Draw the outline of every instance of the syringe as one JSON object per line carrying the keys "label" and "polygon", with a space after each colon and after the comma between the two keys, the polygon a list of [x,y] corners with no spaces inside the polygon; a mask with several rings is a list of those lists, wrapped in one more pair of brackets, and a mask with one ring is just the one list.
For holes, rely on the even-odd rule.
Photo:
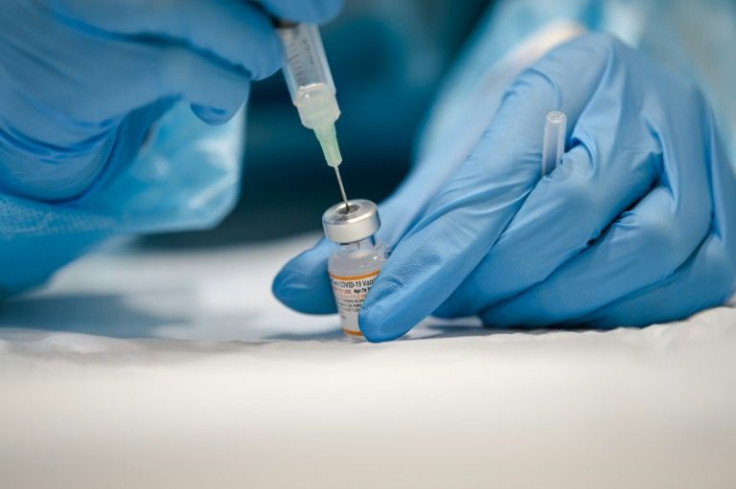
{"label": "syringe", "polygon": [[340,117],[340,110],[337,103],[335,87],[317,26],[314,24],[277,21],[277,32],[282,42],[284,52],[283,71],[292,100],[298,111],[302,125],[314,131],[323,151],[327,164],[334,168],[341,194],[347,210],[349,206],[339,170],[342,159],[336,135],[335,122]]}

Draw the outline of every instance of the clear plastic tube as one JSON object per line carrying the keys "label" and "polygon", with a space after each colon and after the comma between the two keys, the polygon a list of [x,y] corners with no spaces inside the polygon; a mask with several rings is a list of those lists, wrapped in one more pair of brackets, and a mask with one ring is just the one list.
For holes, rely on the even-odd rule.
{"label": "clear plastic tube", "polygon": [[551,111],[546,115],[544,130],[541,171],[543,176],[552,171],[560,164],[562,156],[564,152],[565,144],[566,125],[567,119],[565,113],[558,111]]}
{"label": "clear plastic tube", "polygon": [[281,23],[277,28],[277,32],[282,42],[284,50],[283,71],[292,100],[298,111],[302,125],[313,130],[322,147],[328,165],[337,167],[342,161],[335,130],[335,121],[341,116],[336,97],[336,91],[319,32],[315,24],[301,23],[297,24]]}

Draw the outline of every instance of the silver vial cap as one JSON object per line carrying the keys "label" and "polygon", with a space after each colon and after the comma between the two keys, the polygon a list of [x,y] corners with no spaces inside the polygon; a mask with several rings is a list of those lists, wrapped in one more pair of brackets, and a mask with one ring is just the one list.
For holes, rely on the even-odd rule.
{"label": "silver vial cap", "polygon": [[349,207],[347,211],[344,201],[334,205],[325,211],[322,217],[322,221],[326,237],[333,242],[341,244],[356,242],[369,237],[376,233],[380,227],[380,221],[376,204],[371,201],[363,199],[348,200]]}

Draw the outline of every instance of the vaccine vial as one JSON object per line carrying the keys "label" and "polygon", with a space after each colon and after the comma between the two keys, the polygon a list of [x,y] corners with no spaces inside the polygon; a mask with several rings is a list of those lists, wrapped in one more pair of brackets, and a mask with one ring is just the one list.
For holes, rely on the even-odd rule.
{"label": "vaccine vial", "polygon": [[328,262],[328,272],[343,331],[348,336],[357,339],[363,339],[358,322],[358,314],[367,294],[379,273],[386,259],[387,253],[385,245],[376,242],[374,235],[381,226],[376,205],[368,200],[356,199],[348,201],[347,205],[342,202],[331,207],[323,214],[322,221],[326,237],[340,246],[331,256]]}

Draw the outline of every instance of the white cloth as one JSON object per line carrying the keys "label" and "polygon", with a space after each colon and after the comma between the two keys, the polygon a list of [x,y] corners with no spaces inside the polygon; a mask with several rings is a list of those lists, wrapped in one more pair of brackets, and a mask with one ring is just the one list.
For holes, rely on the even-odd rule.
{"label": "white cloth", "polygon": [[512,333],[483,330],[475,326],[422,326],[405,340],[379,345],[353,343],[341,337],[335,317],[303,317],[277,305],[267,289],[280,264],[307,244],[303,238],[279,243],[207,252],[132,253],[117,250],[91,256],[63,271],[48,290],[6,304],[0,313],[0,483],[1,489],[132,488],[365,488],[372,487],[471,488],[736,488],[736,311],[725,307],[708,311],[681,323],[610,331]]}

